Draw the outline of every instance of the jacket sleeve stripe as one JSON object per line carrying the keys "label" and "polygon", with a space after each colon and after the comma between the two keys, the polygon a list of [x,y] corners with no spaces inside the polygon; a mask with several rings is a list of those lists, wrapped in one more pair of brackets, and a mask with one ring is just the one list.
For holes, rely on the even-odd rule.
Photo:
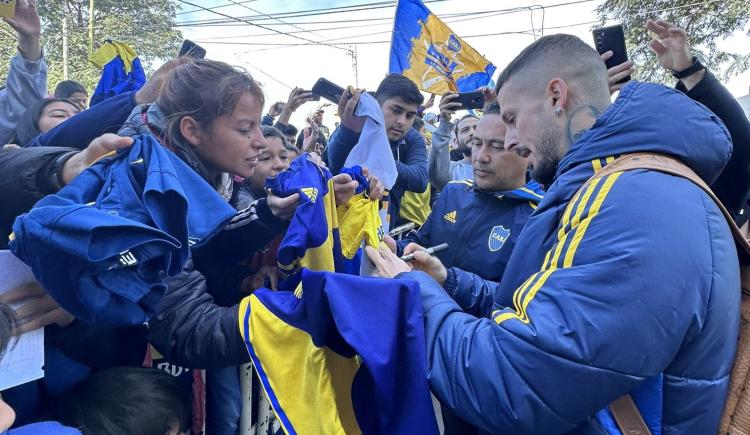
{"label": "jacket sleeve stripe", "polygon": [[599,172],[602,168],[601,161],[600,163],[599,159],[595,159],[591,161],[594,172]]}
{"label": "jacket sleeve stripe", "polygon": [[577,229],[565,256],[563,268],[567,268],[572,266],[573,261],[576,251],[590,224],[593,219],[598,213],[604,200],[607,196],[613,185],[622,173],[623,172],[617,172],[607,177],[590,210],[589,210],[587,218],[583,221],[578,229]]}
{"label": "jacket sleeve stripe", "polygon": [[[562,268],[567,268],[571,267],[577,250],[591,222],[598,214],[604,201],[608,195],[612,187],[622,172],[618,172],[605,177],[602,187],[596,195],[591,206],[583,219],[579,219],[593,191],[596,189],[599,179],[596,180],[589,185],[577,208],[576,217],[580,220],[572,226],[571,231],[565,232],[555,245],[548,252],[541,271],[531,276],[514,294],[514,303],[515,311],[507,311],[499,313],[494,319],[498,324],[509,319],[516,319],[529,324],[527,310],[528,306],[553,272],[558,269],[558,262],[569,234],[575,229],[572,239],[565,253]],[[567,217],[572,211],[573,207],[568,207],[565,214]],[[532,281],[536,281],[532,287],[524,294]],[[555,251],[550,262],[549,258],[551,251]]]}

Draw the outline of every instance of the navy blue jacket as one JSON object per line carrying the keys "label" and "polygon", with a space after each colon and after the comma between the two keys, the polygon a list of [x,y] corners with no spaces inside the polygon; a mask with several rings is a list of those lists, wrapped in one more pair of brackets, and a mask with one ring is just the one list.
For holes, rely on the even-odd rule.
{"label": "navy blue jacket", "polygon": [[448,268],[456,267],[479,275],[483,278],[499,282],[518,236],[544,194],[539,184],[533,181],[521,188],[506,192],[490,192],[479,189],[469,180],[448,183],[437,199],[428,218],[420,229],[407,235],[404,239],[398,242],[398,255],[403,255],[403,249],[412,242],[425,247],[446,243],[450,245],[449,249],[435,255]]}
{"label": "navy blue jacket", "polygon": [[88,109],[77,114],[45,133],[38,136],[28,144],[24,144],[25,147],[51,146],[58,147],[69,147],[79,149],[85,149],[92,140],[106,133],[117,133],[137,105],[135,101],[135,91],[124,93],[110,98]]}
{"label": "navy blue jacket", "polygon": [[[679,158],[710,184],[718,177],[733,151],[729,135],[723,123],[706,108],[674,90],[657,85],[631,82],[622,89],[618,98],[572,146],[559,163],[555,179],[519,237],[499,286],[488,284],[483,291],[480,279],[462,274],[452,289],[455,299],[422,272],[402,274],[420,281],[425,318],[429,376],[433,392],[457,415],[489,432],[516,434],[547,433],[619,433],[606,407],[620,396],[630,392],[653,434],[716,433],[728,387],[738,334],[740,287],[737,251],[724,216],[706,193],[686,179],[644,169],[615,173],[589,185],[581,195],[575,194],[591,175],[618,155],[636,152],[659,152]],[[483,319],[464,313],[462,306],[478,306]]]}
{"label": "navy blue jacket", "polygon": [[[421,134],[412,128],[407,133],[404,138],[396,144],[390,144],[396,164],[398,175],[396,182],[389,194],[390,228],[406,223],[399,217],[400,201],[404,191],[411,191],[417,193],[422,193],[427,189],[428,181],[428,166],[426,146],[424,139]],[[329,167],[334,175],[339,174],[345,163],[347,157],[359,140],[359,134],[352,131],[342,124],[334,131],[329,139],[327,152]]]}

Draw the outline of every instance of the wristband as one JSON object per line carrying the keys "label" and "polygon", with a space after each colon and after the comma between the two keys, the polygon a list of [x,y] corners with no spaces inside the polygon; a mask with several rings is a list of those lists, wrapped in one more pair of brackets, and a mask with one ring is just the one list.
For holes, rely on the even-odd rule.
{"label": "wristband", "polygon": [[66,153],[65,153],[58,157],[53,164],[51,171],[50,178],[50,182],[53,187],[58,190],[65,186],[65,181],[64,183],[63,176],[64,166],[71,157],[80,152],[81,151],[71,151]]}
{"label": "wristband", "polygon": [[685,78],[705,68],[695,55],[692,59],[693,64],[689,67],[683,70],[679,71],[672,71],[672,75],[676,78],[680,80]]}

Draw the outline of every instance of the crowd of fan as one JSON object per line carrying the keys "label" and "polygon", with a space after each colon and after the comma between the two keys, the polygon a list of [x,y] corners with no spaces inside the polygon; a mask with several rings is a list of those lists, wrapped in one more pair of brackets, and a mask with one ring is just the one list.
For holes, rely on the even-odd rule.
{"label": "crowd of fan", "polygon": [[[692,183],[650,170],[615,173],[584,185],[587,179],[621,155],[649,151],[678,158],[710,185],[739,228],[748,223],[750,181],[750,124],[736,101],[708,69],[700,68],[677,81],[676,90],[653,84],[618,82],[636,70],[631,62],[607,70],[599,54],[575,37],[556,34],[536,41],[505,68],[495,89],[484,88],[485,109],[457,117],[456,93],[443,95],[434,114],[435,96],[426,99],[410,79],[394,73],[383,78],[375,93],[399,176],[386,201],[390,229],[413,223],[413,231],[365,251],[381,277],[418,280],[422,292],[430,387],[440,402],[445,433],[612,433],[600,411],[620,395],[644,389],[659,397],[634,396],[642,409],[659,408],[644,419],[663,433],[716,433],[734,355],[739,312],[739,276],[733,240],[716,205]],[[268,194],[266,180],[288,169],[296,158],[310,158],[333,173],[336,204],[347,204],[359,184],[342,169],[362,130],[365,120],[354,113],[363,91],[345,92],[337,108],[335,129],[326,128],[322,105],[311,109],[303,127],[290,124],[292,115],[316,96],[296,87],[285,102],[267,103],[262,87],[248,73],[219,61],[183,58],[167,61],[140,90],[117,95],[88,108],[88,89],[73,80],[61,81],[50,96],[47,87],[47,67],[40,45],[40,22],[33,2],[19,1],[16,18],[5,20],[18,32],[18,48],[0,96],[0,165],[0,233],[11,235],[15,218],[46,196],[56,193],[103,156],[129,147],[139,135],[153,135],[245,218],[192,253],[182,272],[169,280],[156,314],[145,325],[117,326],[87,323],[65,310],[38,284],[0,294],[0,353],[7,348],[14,334],[45,327],[45,378],[1,392],[0,429],[13,434],[179,434],[197,430],[195,393],[205,381],[206,434],[236,434],[243,406],[239,366],[251,361],[237,325],[239,302],[257,289],[279,285],[276,250],[299,199]],[[684,31],[662,21],[649,21],[648,28],[657,36],[651,46],[664,69],[681,72],[695,65]],[[369,177],[370,198],[383,198],[384,188],[375,175]],[[255,433],[279,431],[266,404],[267,423]],[[451,249],[430,257],[422,249],[448,242]],[[415,253],[410,265],[398,257]],[[0,248],[7,249],[9,240],[3,235]]]}

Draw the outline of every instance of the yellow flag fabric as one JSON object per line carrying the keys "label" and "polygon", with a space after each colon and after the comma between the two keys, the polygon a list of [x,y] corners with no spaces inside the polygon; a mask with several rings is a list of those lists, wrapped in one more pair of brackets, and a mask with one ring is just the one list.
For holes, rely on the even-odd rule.
{"label": "yellow flag fabric", "polygon": [[397,7],[391,46],[389,72],[402,74],[415,82],[421,90],[432,93],[461,92],[470,92],[490,83],[496,67],[460,38],[443,22],[428,10],[420,0],[400,0]]}
{"label": "yellow flag fabric", "polygon": [[338,207],[337,211],[342,252],[345,258],[352,259],[361,246],[363,239],[367,246],[373,247],[377,249],[382,238],[382,225],[379,213],[379,203],[370,199],[363,193],[355,195],[346,205]]}
{"label": "yellow flag fabric", "polygon": [[431,212],[430,199],[431,197],[430,186],[429,184],[424,192],[418,193],[410,191],[405,191],[401,202],[400,217],[414,223],[419,226],[423,225],[427,218]]}
{"label": "yellow flag fabric", "polygon": [[127,44],[115,41],[107,41],[104,45],[97,50],[91,57],[90,60],[94,65],[101,69],[112,60],[119,55],[123,62],[126,74],[130,73],[133,67],[133,62],[137,56],[137,54],[132,47]]}

